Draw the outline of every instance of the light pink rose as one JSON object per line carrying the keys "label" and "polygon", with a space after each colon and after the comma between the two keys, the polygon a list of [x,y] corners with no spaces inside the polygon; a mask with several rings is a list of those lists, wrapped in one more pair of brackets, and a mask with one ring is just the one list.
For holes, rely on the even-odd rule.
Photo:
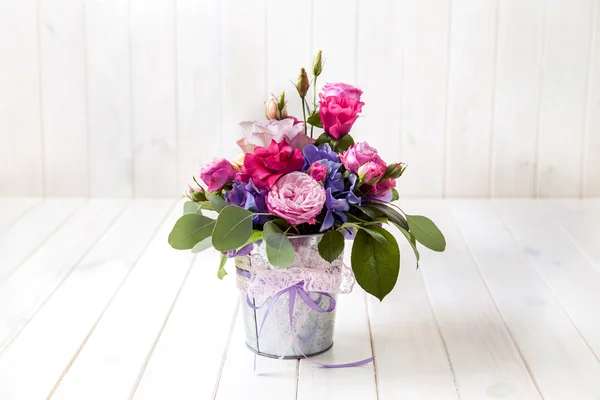
{"label": "light pink rose", "polygon": [[370,161],[361,166],[358,170],[358,175],[361,181],[367,184],[373,185],[379,181],[384,175],[386,171],[385,163],[381,163]]}
{"label": "light pink rose", "polygon": [[328,172],[327,166],[324,165],[318,161],[315,161],[309,168],[307,172],[310,176],[318,182],[324,182],[327,177],[327,170]]}
{"label": "light pink rose", "polygon": [[360,167],[368,162],[372,161],[385,167],[385,163],[378,155],[376,149],[372,147],[366,142],[358,142],[350,147],[348,150],[341,155],[341,160],[346,169],[353,173],[357,173]]}
{"label": "light pink rose", "polygon": [[323,95],[326,97],[333,96],[345,98],[351,98],[359,102],[363,91],[351,85],[343,83],[327,83],[322,87]]}
{"label": "light pink rose", "polygon": [[243,130],[244,137],[236,142],[245,153],[252,153],[255,146],[269,147],[271,140],[275,140],[277,143],[281,143],[284,138],[293,149],[302,149],[307,145],[316,142],[304,134],[304,123],[292,117],[289,117],[281,120],[254,121],[246,121],[239,124]]}
{"label": "light pink rose", "polygon": [[396,179],[388,179],[375,183],[371,188],[371,192],[369,197],[382,201],[391,201],[392,195],[392,188],[396,187]]}
{"label": "light pink rose", "polygon": [[216,158],[200,170],[200,177],[207,186],[208,186],[207,191],[212,192],[219,190],[227,183],[233,181],[235,175],[235,171],[229,160]]}
{"label": "light pink rose", "polygon": [[307,174],[300,172],[293,172],[279,178],[272,187],[267,196],[266,201],[269,212],[277,215],[284,219],[293,225],[297,225],[307,222],[311,224],[315,224],[315,217],[321,213],[326,199],[326,193],[323,187],[316,181]]}

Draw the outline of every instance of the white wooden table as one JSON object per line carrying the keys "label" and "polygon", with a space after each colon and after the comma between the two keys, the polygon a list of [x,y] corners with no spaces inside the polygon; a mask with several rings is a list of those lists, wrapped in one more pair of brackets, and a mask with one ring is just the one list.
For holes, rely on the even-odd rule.
{"label": "white wooden table", "polygon": [[41,399],[111,400],[130,399],[329,399],[552,399],[563,400],[600,399],[600,200],[403,201],[404,209],[432,217],[444,231],[448,244],[446,253],[422,252],[421,268],[415,271],[413,253],[403,246],[403,262],[398,285],[383,303],[358,290],[340,299],[334,348],[316,359],[339,364],[375,355],[375,363],[348,369],[322,369],[307,361],[283,361],[259,358],[257,374],[252,373],[253,354],[246,349],[232,274],[220,282],[216,277],[218,254],[208,251],[197,256],[172,250],[165,239],[182,208],[170,200],[0,199],[0,400]]}

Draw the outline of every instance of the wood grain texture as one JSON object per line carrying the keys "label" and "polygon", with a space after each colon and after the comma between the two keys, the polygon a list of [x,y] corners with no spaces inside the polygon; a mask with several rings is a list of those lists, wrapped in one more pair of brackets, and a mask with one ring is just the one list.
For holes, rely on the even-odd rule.
{"label": "wood grain texture", "polygon": [[600,364],[579,333],[555,296],[524,251],[494,212],[491,206],[485,202],[465,201],[453,203],[452,210],[454,216],[506,324],[523,356],[530,368],[543,398],[548,400],[569,398],[594,399],[600,395],[600,382],[597,378],[600,373]]}
{"label": "wood grain texture", "polygon": [[222,361],[225,356],[229,342],[229,336],[240,296],[235,288],[235,274],[232,260],[226,268],[230,270],[230,274],[221,281],[216,282],[216,273],[219,262],[219,253],[211,249],[197,257],[167,324],[155,349],[133,398],[137,400],[147,399],[188,398],[208,399],[212,397],[219,379]]}
{"label": "wood grain texture", "polygon": [[88,139],[85,45],[83,0],[61,0],[57,1],[41,0],[39,4],[39,23],[41,70],[41,89],[43,128],[44,194],[51,196],[89,196]]}
{"label": "wood grain texture", "polygon": [[167,237],[175,221],[181,214],[181,205],[172,210],[106,310],[74,362],[66,370],[51,399],[91,399],[126,398],[132,395],[169,315],[174,302],[186,277],[194,257],[191,253],[174,251],[167,243]]}
{"label": "wood grain texture", "polygon": [[[177,100],[178,110],[177,119],[179,148],[177,190],[182,192],[192,180],[192,176],[198,176],[200,168],[216,157],[221,156],[222,140],[221,120],[222,104],[220,100],[222,79],[221,60],[222,45],[220,35],[222,19],[220,1],[181,0],[176,2],[176,32]],[[235,142],[228,142],[227,146],[235,147]]]}
{"label": "wood grain texture", "polygon": [[[468,400],[504,398],[509,399],[540,399],[539,393],[505,324],[471,255],[445,202],[436,200],[428,202],[416,201],[403,201],[406,212],[426,215],[434,220],[446,237],[447,245],[446,251],[442,253],[432,252],[421,247],[421,258],[420,263],[423,276],[441,334],[444,339],[455,376],[460,399]],[[407,256],[411,251],[406,247],[404,259],[404,269],[413,268],[413,257]]]}
{"label": "wood grain texture", "polygon": [[540,107],[540,135],[538,148],[539,158],[537,194],[541,197],[576,197],[582,194],[582,168],[584,125],[586,108],[590,42],[591,38],[592,8],[593,0],[583,0],[571,2],[552,0],[545,3],[545,23],[544,54],[542,68],[543,88]]}
{"label": "wood grain texture", "polygon": [[0,128],[0,195],[42,196],[43,192],[43,147],[40,102],[40,72],[37,1],[32,0],[4,1],[0,3],[0,43]]}
{"label": "wood grain texture", "polygon": [[590,62],[588,72],[588,92],[586,116],[586,136],[584,139],[584,153],[583,157],[584,167],[583,197],[600,197],[600,160],[597,156],[600,151],[600,5],[597,0],[594,4],[594,16],[593,35],[591,39],[590,56]]}
{"label": "wood grain texture", "polygon": [[89,173],[90,195],[104,197],[131,197],[133,193],[133,167],[131,122],[130,27],[129,0],[112,0],[106,1],[84,0],[85,11],[84,15],[86,47],[87,87],[89,154]]}
{"label": "wood grain texture", "polygon": [[526,2],[515,0],[499,1],[496,72],[492,129],[491,197],[533,197],[535,192],[537,153],[538,121],[541,84],[541,64],[543,37],[543,2],[539,0]]}
{"label": "wood grain texture", "polygon": [[[155,232],[157,227],[174,202],[167,200],[139,200],[132,203],[70,273],[23,329],[0,358],[0,396],[4,399],[37,399],[46,398],[70,363],[77,355],[121,284]],[[32,284],[22,287],[31,295]],[[20,293],[14,300],[24,299]]]}
{"label": "wood grain texture", "polygon": [[35,205],[39,203],[41,199],[35,198],[11,197],[0,197],[0,237],[2,237],[3,233],[20,219],[25,214],[32,209]]}
{"label": "wood grain texture", "polygon": [[133,153],[134,195],[140,197],[160,197],[175,196],[181,192],[183,188],[177,188],[178,142],[176,114],[175,17],[174,2],[159,0],[130,0],[131,38],[131,61],[133,141]]}

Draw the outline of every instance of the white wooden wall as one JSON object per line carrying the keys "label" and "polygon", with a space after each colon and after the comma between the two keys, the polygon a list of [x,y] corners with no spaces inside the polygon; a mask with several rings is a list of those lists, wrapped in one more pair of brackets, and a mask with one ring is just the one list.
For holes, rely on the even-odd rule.
{"label": "white wooden wall", "polygon": [[399,187],[403,196],[452,197],[582,197],[600,195],[600,0],[89,0],[0,0],[0,195],[91,196],[127,197],[175,196],[182,191],[193,172],[216,155],[235,156],[239,120],[261,118],[267,93],[287,90],[293,112],[300,110],[289,79],[295,80],[299,67],[309,67],[314,53],[322,48],[328,61],[321,81],[348,81],[364,89],[365,115],[356,125],[354,136],[378,147],[387,160],[404,160],[410,165]]}

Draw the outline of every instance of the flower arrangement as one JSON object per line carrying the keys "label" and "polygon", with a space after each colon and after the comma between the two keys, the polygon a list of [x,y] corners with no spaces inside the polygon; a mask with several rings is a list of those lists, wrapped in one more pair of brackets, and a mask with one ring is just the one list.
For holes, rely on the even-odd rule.
{"label": "flower arrangement", "polygon": [[[269,263],[278,268],[288,268],[294,263],[294,249],[289,238],[296,235],[323,234],[318,245],[318,253],[327,263],[337,259],[343,251],[346,239],[352,239],[351,267],[357,282],[365,291],[382,300],[393,289],[398,277],[400,265],[400,250],[395,238],[383,226],[395,227],[405,237],[419,260],[418,243],[434,251],[445,250],[445,237],[429,218],[405,213],[393,201],[399,199],[395,181],[401,177],[407,166],[403,163],[386,163],[374,148],[364,141],[355,142],[350,133],[364,106],[361,90],[346,83],[327,83],[318,91],[317,80],[324,68],[320,51],[312,64],[313,83],[303,67],[295,87],[302,101],[303,119],[288,115],[284,91],[277,99],[273,94],[265,104],[265,121],[246,121],[240,124],[244,135],[237,143],[244,153],[231,162],[219,157],[200,170],[200,183],[194,178],[195,185],[189,187],[183,216],[176,222],[168,241],[174,249],[189,249],[196,253],[211,247],[222,253],[218,275],[221,279],[227,274],[224,267],[228,258],[250,254],[258,241],[265,241]],[[203,214],[203,210],[214,210],[218,215],[215,220]],[[313,88],[313,102],[309,104],[308,91]]]}

